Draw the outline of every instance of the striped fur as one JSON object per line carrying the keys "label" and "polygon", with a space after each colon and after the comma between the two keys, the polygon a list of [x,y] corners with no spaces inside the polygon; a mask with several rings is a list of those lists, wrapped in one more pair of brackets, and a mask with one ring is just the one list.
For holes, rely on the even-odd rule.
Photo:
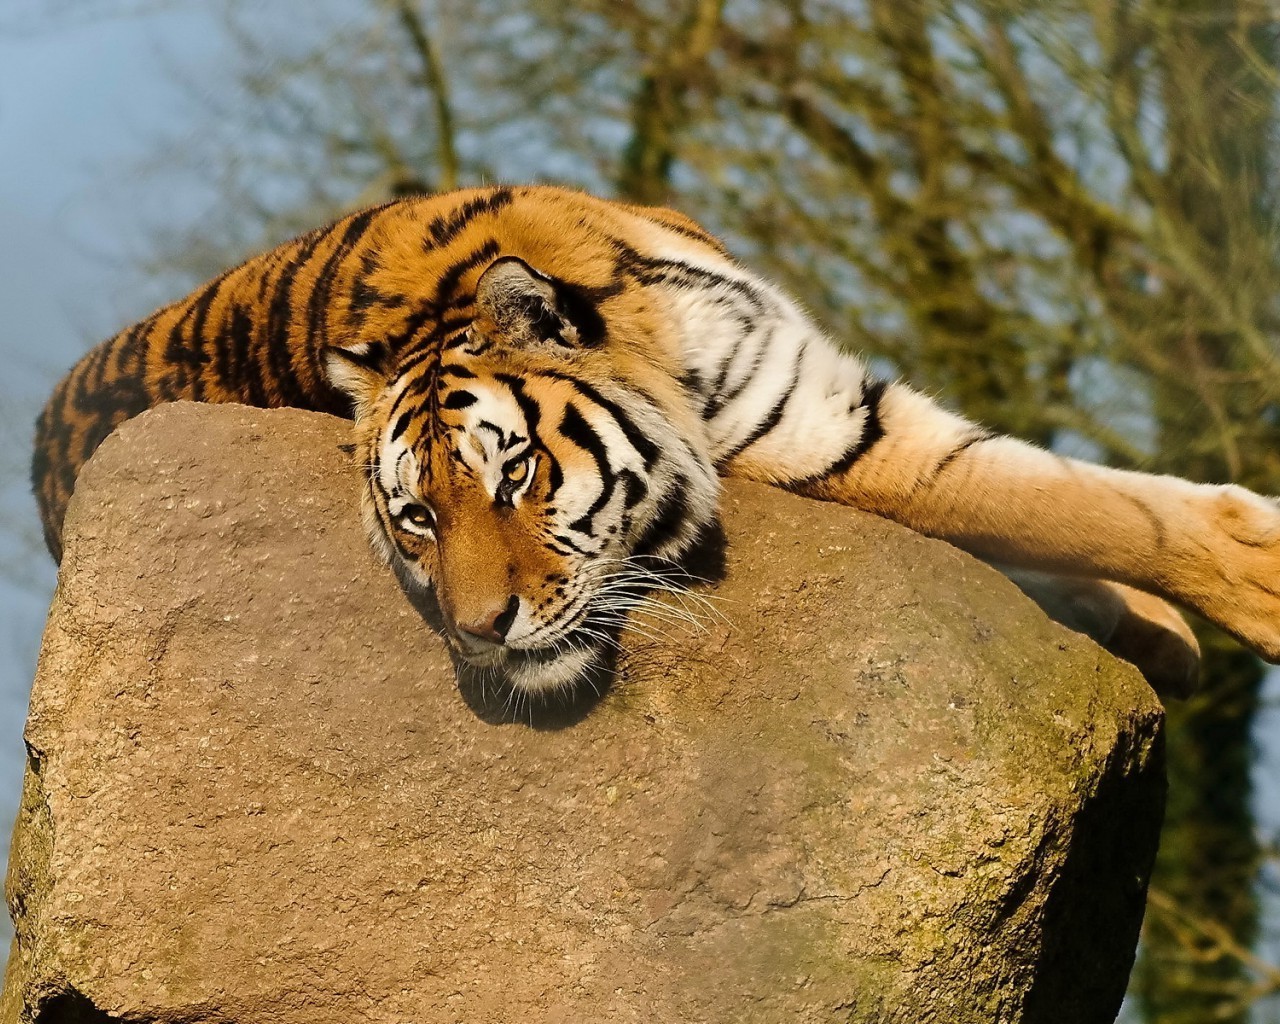
{"label": "striped fur", "polygon": [[498,668],[525,690],[567,686],[599,662],[628,600],[715,521],[718,474],[741,476],[864,508],[1003,562],[1128,585],[1097,584],[1125,622],[1138,621],[1161,656],[1146,664],[1129,636],[1115,640],[1156,682],[1182,687],[1166,667],[1169,651],[1187,653],[1174,676],[1194,665],[1194,639],[1160,596],[1201,612],[1273,661],[1280,654],[1280,509],[1245,490],[1112,471],[1066,460],[974,426],[901,385],[871,379],[857,359],[838,350],[785,295],[734,262],[715,239],[678,213],[613,203],[559,189],[494,187],[405,200],[360,212],[249,261],[91,351],[60,384],[38,422],[33,478],[50,550],[60,558],[62,518],[79,468],[110,430],[147,407],[179,399],[298,407],[354,416],[367,483],[363,507],[372,541],[409,584],[435,590],[451,641],[468,662]]}

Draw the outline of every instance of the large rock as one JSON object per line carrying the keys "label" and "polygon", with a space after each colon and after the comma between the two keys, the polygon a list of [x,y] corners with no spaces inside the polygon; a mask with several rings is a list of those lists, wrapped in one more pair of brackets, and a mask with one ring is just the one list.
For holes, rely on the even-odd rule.
{"label": "large rock", "polygon": [[477,691],[460,692],[442,642],[365,547],[343,421],[302,413],[173,405],[129,422],[92,460],[77,492],[27,728],[30,759],[8,890],[17,931],[2,1020],[342,1024],[365,1022],[903,1022],[1111,1022],[1132,958],[1162,806],[1158,705],[1135,672],[1050,622],[999,575],[954,549],[873,518],[755,486],[730,484],[724,500],[728,571],[706,632],[664,640],[629,634],[620,680],[586,716],[500,725]]}

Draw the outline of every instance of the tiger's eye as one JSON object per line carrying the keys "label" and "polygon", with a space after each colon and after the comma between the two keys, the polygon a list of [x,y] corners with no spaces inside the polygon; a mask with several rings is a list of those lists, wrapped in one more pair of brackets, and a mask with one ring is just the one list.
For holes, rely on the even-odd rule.
{"label": "tiger's eye", "polygon": [[506,468],[504,474],[506,480],[512,483],[517,484],[522,483],[528,475],[530,459],[525,459]]}
{"label": "tiger's eye", "polygon": [[435,518],[430,509],[420,504],[410,504],[403,507],[398,515],[401,520],[421,529],[433,529],[435,525]]}

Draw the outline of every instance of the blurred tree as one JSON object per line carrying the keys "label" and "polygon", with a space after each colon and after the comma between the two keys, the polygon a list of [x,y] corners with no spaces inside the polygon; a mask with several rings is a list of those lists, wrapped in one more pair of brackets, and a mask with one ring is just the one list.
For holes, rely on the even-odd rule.
{"label": "blurred tree", "polygon": [[[807,303],[839,336],[987,424],[1108,463],[1280,491],[1280,350],[1277,346],[1277,17],[1264,0],[586,0],[384,0],[310,6],[307,32],[228,0],[228,31],[241,55],[226,89],[201,119],[205,137],[181,148],[219,196],[218,214],[179,234],[157,233],[151,271],[195,279],[351,205],[416,190],[487,180],[553,179],[687,210]],[[1174,711],[1168,739],[1173,795],[1134,1003],[1151,1022],[1243,1021],[1258,989],[1252,885],[1259,857],[1250,816],[1249,731],[1258,699],[1259,663],[1218,639],[1206,637],[1206,696]]]}

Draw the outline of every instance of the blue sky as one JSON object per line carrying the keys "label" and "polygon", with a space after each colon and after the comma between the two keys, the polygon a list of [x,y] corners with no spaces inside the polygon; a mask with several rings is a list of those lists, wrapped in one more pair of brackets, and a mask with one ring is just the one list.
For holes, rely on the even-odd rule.
{"label": "blue sky", "polygon": [[[174,83],[175,66],[195,75],[216,59],[220,37],[208,14],[181,6],[142,18],[29,18],[15,27],[10,7],[0,17],[0,359],[5,370],[0,375],[0,835],[7,837],[19,795],[24,756],[21,734],[38,645],[55,573],[49,557],[32,543],[36,520],[26,478],[32,421],[59,375],[92,344],[167,298],[141,278],[128,257],[136,251],[140,211],[159,217],[194,201],[176,180],[161,187],[137,172],[161,135],[181,133],[189,99]],[[0,915],[0,934],[9,928],[7,915]]]}

